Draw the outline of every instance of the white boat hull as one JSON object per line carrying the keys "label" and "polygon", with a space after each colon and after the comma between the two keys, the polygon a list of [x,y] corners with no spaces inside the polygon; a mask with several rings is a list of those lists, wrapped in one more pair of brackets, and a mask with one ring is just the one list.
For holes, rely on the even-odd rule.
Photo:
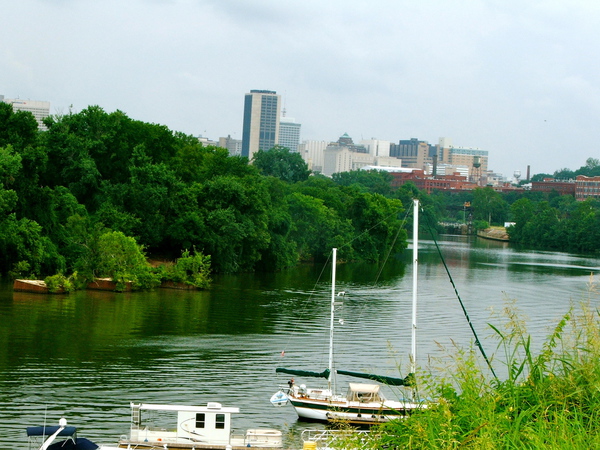
{"label": "white boat hull", "polygon": [[299,417],[304,420],[324,422],[341,421],[347,421],[355,423],[379,423],[386,422],[393,419],[402,419],[416,410],[427,407],[426,405],[409,401],[389,401],[387,400],[383,403],[317,400],[289,395],[289,399]]}

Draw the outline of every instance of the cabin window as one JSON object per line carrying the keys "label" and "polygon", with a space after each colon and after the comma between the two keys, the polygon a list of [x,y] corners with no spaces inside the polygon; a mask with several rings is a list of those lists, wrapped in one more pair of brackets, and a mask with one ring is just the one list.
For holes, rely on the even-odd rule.
{"label": "cabin window", "polygon": [[196,428],[205,428],[205,426],[206,418],[204,413],[197,413],[196,416]]}
{"label": "cabin window", "polygon": [[225,414],[217,414],[216,417],[215,429],[225,429]]}

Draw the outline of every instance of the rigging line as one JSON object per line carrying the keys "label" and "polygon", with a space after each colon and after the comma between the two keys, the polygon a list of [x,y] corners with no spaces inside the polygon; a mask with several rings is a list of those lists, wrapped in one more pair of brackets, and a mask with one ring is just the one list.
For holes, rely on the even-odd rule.
{"label": "rigging line", "polygon": [[458,292],[457,288],[451,275],[445,260],[436,239],[431,225],[429,216],[427,214],[423,214],[426,218],[428,227],[434,243],[452,285],[455,293],[462,309],[464,315],[473,334],[475,338],[475,344],[479,349],[487,364],[492,374],[496,380],[499,380],[486,354],[480,341],[466,309],[462,300]]}
{"label": "rigging line", "polygon": [[406,208],[406,213],[402,222],[399,227],[397,232],[387,253],[387,254],[381,264],[379,272],[377,274],[374,284],[375,286],[378,282],[384,268],[389,258],[401,231],[403,230],[410,212],[410,208]]}
{"label": "rigging line", "polygon": [[[373,286],[376,287],[378,283],[384,268],[394,248],[400,233],[404,228],[411,210],[410,208],[406,208],[406,213],[391,244],[387,253],[384,258],[377,274],[373,282]],[[365,302],[360,309],[359,312],[354,321],[356,323],[360,323],[365,312],[366,312],[368,306]]]}
{"label": "rigging line", "polygon": [[[307,311],[309,307],[310,301],[316,294],[317,288],[332,257],[332,252],[329,252],[329,255],[322,267],[318,277],[310,293],[308,300],[303,302],[302,308],[300,310],[301,314]],[[282,349],[281,353],[282,357],[286,352],[290,342],[291,342],[292,338],[300,328],[298,322],[289,334],[288,332],[288,337]]]}
{"label": "rigging line", "polygon": [[[338,249],[350,246],[352,242],[358,239],[383,223],[391,217],[395,215],[398,215],[403,207],[403,205],[398,208],[383,218],[378,222],[358,235],[351,239],[347,242],[338,246]],[[406,208],[409,209],[411,208]]]}

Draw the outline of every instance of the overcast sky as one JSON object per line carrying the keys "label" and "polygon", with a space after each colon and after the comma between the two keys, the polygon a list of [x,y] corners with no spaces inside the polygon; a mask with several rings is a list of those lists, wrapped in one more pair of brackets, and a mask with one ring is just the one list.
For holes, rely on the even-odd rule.
{"label": "overcast sky", "polygon": [[561,168],[578,169],[589,157],[600,158],[600,2],[596,0],[449,0],[443,1],[415,0],[0,0],[0,93],[6,97],[50,101],[52,113],[78,112],[90,105],[99,105],[108,112],[121,110],[133,119],[166,125],[172,130],[213,139],[228,135],[241,140],[244,94],[253,89],[275,90],[281,95],[288,114],[302,124],[301,139],[333,141],[346,132],[355,140],[374,138],[395,142],[414,137],[435,144],[441,136],[451,138],[454,146],[489,150],[489,168],[511,177],[515,170],[550,173]]}

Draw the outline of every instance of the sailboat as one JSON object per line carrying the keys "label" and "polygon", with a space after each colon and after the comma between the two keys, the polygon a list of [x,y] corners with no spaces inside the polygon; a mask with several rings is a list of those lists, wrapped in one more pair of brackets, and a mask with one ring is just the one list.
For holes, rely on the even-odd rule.
{"label": "sailboat", "polygon": [[[318,377],[327,379],[327,388],[310,388],[303,384],[298,385],[291,379],[288,387],[282,388],[271,397],[271,403],[275,406],[284,406],[290,402],[300,419],[323,422],[333,422],[337,421],[356,424],[370,424],[386,422],[393,419],[403,418],[417,409],[425,408],[427,405],[415,399],[413,389],[413,399],[387,400],[381,391],[381,384],[410,387],[414,385],[414,374],[416,370],[416,332],[417,298],[418,236],[418,219],[419,201],[415,199],[413,207],[414,214],[413,235],[413,289],[411,351],[410,356],[411,371],[406,378],[397,378],[373,374],[334,369],[333,362],[335,309],[342,304],[337,300],[341,293],[336,293],[336,265],[337,249],[333,248],[332,283],[330,314],[329,355],[328,368],[322,372],[277,368],[275,372],[304,377]],[[378,383],[349,383],[347,393],[337,393],[333,380],[334,371],[338,374],[371,380]]]}

